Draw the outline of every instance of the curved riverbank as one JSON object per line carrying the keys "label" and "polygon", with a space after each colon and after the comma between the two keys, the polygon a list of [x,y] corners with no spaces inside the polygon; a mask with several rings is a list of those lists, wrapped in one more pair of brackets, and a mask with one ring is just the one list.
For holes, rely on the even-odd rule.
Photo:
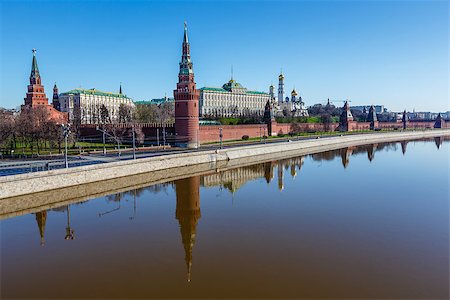
{"label": "curved riverbank", "polygon": [[9,176],[0,178],[0,215],[8,212],[14,207],[14,211],[45,205],[75,198],[79,199],[93,195],[100,195],[112,190],[119,190],[141,185],[173,180],[188,176],[210,172],[215,172],[230,168],[289,157],[310,154],[347,147],[376,143],[409,140],[445,136],[450,136],[450,129],[437,130],[363,134],[357,135],[331,137],[320,139],[296,141],[281,143],[238,147],[225,149],[167,155],[165,156],[145,158],[132,161],[123,161],[58,170],[47,171]]}

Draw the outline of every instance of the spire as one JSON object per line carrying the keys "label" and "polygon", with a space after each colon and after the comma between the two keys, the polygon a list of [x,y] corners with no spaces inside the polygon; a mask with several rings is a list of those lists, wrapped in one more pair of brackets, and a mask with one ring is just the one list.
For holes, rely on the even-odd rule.
{"label": "spire", "polygon": [[377,117],[375,109],[376,108],[372,105],[371,105],[368,112],[367,121],[370,122],[375,122],[377,121]]}
{"label": "spire", "polygon": [[189,43],[188,36],[187,26],[187,22],[185,20],[184,22],[184,36],[183,43]]}
{"label": "spire", "polygon": [[188,39],[187,29],[187,25],[185,21],[184,26],[184,37],[182,47],[182,58],[180,64],[180,71],[179,75],[184,75],[193,74],[193,66],[191,61],[190,52],[190,45]]}
{"label": "spire", "polygon": [[279,80],[283,80],[284,78],[284,76],[281,68],[280,71]]}
{"label": "spire", "polygon": [[119,94],[122,95],[122,90],[121,81],[120,83]]}
{"label": "spire", "polygon": [[40,75],[39,76],[39,71],[37,63],[36,54],[36,49],[32,49],[33,54],[32,65],[30,77],[30,80],[38,78]]}

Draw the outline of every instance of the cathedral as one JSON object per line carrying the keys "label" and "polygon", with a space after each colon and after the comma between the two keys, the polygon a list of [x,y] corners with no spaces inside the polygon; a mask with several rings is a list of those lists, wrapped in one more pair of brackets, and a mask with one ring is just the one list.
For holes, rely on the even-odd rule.
{"label": "cathedral", "polygon": [[298,95],[298,94],[294,87],[291,93],[291,99],[287,95],[285,98],[284,85],[284,76],[281,72],[279,76],[278,93],[278,98],[275,97],[274,88],[273,84],[269,87],[269,93],[275,117],[291,116],[295,117],[308,116],[308,112],[304,102],[303,103],[302,97]]}

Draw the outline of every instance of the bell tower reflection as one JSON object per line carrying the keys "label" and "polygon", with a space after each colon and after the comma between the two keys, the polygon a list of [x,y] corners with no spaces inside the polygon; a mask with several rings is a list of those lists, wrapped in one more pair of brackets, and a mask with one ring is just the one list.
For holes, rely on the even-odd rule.
{"label": "bell tower reflection", "polygon": [[273,171],[274,167],[274,163],[272,162],[268,162],[264,164],[264,178],[265,178],[267,183],[270,183],[271,181],[274,177],[274,173]]}
{"label": "bell tower reflection", "polygon": [[47,214],[47,210],[35,213],[35,215],[39,231],[40,237],[40,245],[43,246],[45,245],[45,238],[44,240],[46,222]]}
{"label": "bell tower reflection", "polygon": [[197,223],[201,216],[200,207],[200,194],[199,190],[200,184],[200,176],[195,176],[193,177],[175,181],[176,189],[176,218],[179,222],[183,245],[185,253],[185,260],[187,268],[187,280],[189,283],[191,279],[192,257],[193,248],[195,243]]}
{"label": "bell tower reflection", "polygon": [[279,160],[277,169],[278,173],[277,178],[278,176],[278,188],[280,192],[283,191],[284,187],[284,179],[283,164],[281,160],[280,162]]}

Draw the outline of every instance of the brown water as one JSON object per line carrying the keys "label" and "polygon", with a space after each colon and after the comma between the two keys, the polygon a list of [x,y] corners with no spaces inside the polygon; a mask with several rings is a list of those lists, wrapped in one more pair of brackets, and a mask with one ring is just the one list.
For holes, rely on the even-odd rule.
{"label": "brown water", "polygon": [[81,203],[1,221],[1,298],[304,298],[327,299],[449,299],[449,143],[437,139],[430,141],[371,145],[250,166],[211,175],[193,177],[169,183],[95,199]]}

